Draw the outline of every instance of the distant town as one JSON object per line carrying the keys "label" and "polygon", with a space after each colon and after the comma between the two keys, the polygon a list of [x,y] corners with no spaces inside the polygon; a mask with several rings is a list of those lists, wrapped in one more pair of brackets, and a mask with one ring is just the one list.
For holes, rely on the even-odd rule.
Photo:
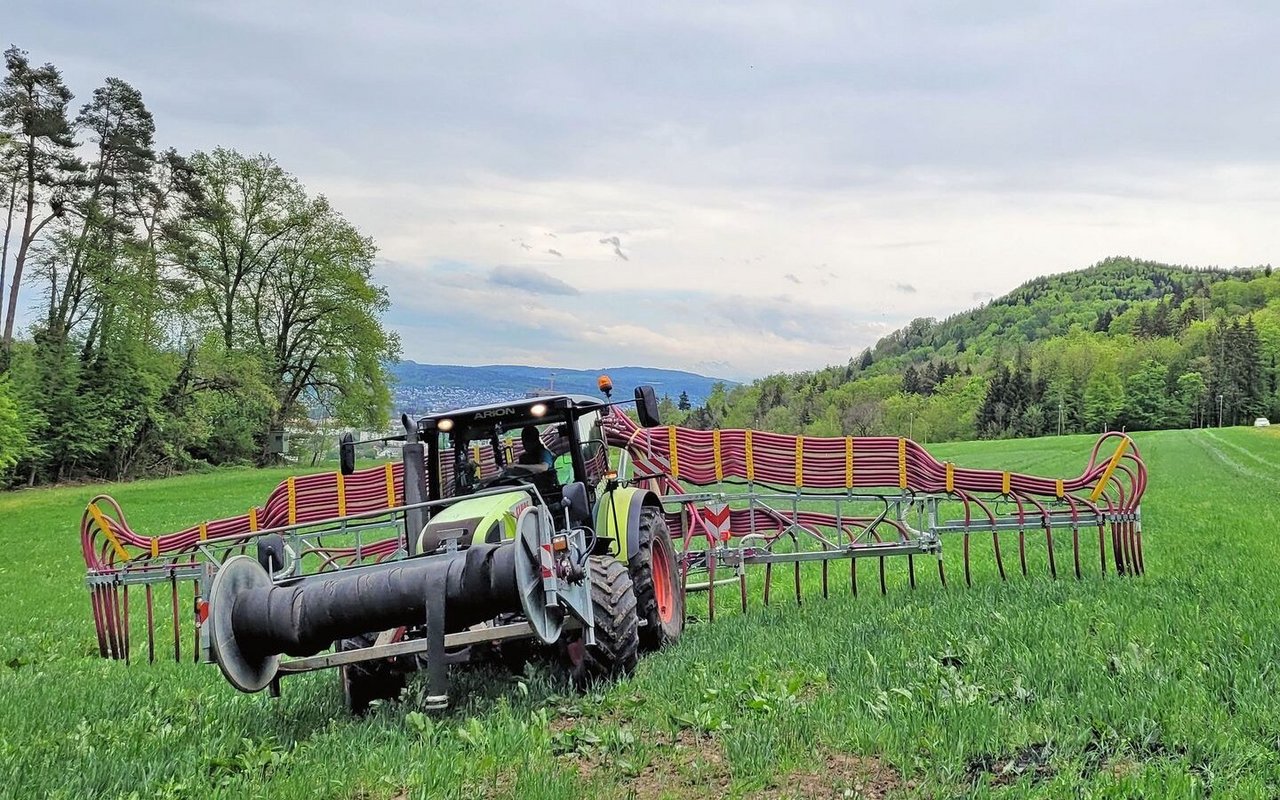
{"label": "distant town", "polygon": [[628,397],[636,384],[652,384],[659,396],[679,397],[683,391],[694,405],[702,404],[717,382],[732,386],[733,382],[682,371],[630,366],[611,367],[589,370],[545,367],[496,365],[481,367],[421,364],[411,361],[401,361],[390,368],[395,380],[392,386],[395,413],[421,414],[524,397],[537,392],[597,395],[596,380],[600,374],[608,373],[621,394]]}

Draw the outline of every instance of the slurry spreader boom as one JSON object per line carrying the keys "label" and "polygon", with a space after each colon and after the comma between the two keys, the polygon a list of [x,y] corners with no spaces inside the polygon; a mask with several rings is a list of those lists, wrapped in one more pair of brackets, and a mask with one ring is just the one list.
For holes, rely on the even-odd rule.
{"label": "slurry spreader boom", "polygon": [[[353,441],[343,438],[341,471],[290,477],[245,514],[150,538],[132,531],[120,506],[105,494],[92,499],[81,522],[81,537],[98,646],[103,657],[130,660],[134,629],[146,628],[148,660],[154,660],[160,633],[171,633],[174,659],[182,656],[182,605],[192,609],[195,656],[218,663],[227,679],[241,691],[278,690],[282,675],[339,667],[345,699],[355,712],[399,694],[410,671],[426,668],[430,706],[448,704],[447,664],[483,657],[518,664],[536,648],[554,648],[578,684],[630,673],[639,652],[669,646],[684,630],[686,592],[707,591],[709,618],[715,619],[717,587],[735,584],[742,611],[750,605],[749,567],[763,565],[761,599],[770,603],[774,568],[791,565],[796,601],[802,599],[802,565],[817,562],[822,595],[828,594],[831,563],[848,559],[850,589],[859,593],[859,560],[875,557],[880,591],[887,591],[886,559],[905,556],[909,585],[916,587],[916,557],[931,557],[944,585],[943,539],[960,539],[964,583],[972,582],[972,538],[989,536],[995,571],[1003,581],[1013,569],[1028,574],[1028,534],[1043,534],[1049,574],[1062,571],[1053,537],[1070,537],[1070,572],[1081,579],[1090,562],[1124,577],[1144,572],[1139,504],[1146,485],[1146,469],[1131,438],[1117,431],[1100,436],[1079,476],[1057,479],[958,466],[935,459],[918,443],[899,437],[805,437],[750,430],[696,430],[660,425],[652,389],[636,389],[637,423],[612,400],[566,395],[532,398],[402,420],[405,432],[380,441],[402,441],[401,463],[355,470]],[[145,622],[129,606],[141,588]],[[607,399],[613,386],[600,379]]]}

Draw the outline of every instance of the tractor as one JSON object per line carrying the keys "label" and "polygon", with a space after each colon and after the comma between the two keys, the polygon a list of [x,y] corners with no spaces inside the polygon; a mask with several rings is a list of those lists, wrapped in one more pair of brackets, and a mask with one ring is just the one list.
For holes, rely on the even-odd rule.
{"label": "tractor", "polygon": [[[416,420],[402,416],[403,434],[380,441],[401,440],[404,462],[404,541],[400,559],[280,581],[269,576],[281,541],[260,541],[258,558],[235,556],[218,568],[209,597],[210,655],[233,685],[245,691],[278,690],[278,675],[338,666],[344,702],[353,713],[363,713],[375,701],[397,698],[412,671],[425,668],[429,675],[427,706],[440,709],[448,704],[447,664],[494,657],[516,668],[535,655],[554,658],[578,686],[631,673],[640,652],[663,648],[679,639],[685,623],[684,600],[673,541],[656,494],[618,480],[601,423],[614,405],[611,383],[602,376],[603,399],[577,395],[549,395],[431,414]],[[653,389],[637,387],[634,400],[642,427],[660,425]],[[354,473],[356,440],[345,434],[340,447],[342,474]],[[304,657],[279,662],[280,653]]]}

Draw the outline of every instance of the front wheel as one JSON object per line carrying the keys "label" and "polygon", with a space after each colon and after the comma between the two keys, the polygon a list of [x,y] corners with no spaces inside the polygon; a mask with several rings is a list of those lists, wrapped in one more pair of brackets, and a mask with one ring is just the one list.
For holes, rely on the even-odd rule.
{"label": "front wheel", "polygon": [[576,687],[584,689],[598,682],[630,675],[637,664],[639,644],[636,598],[629,573],[621,563],[609,556],[594,556],[589,559],[589,576],[595,628],[595,645],[584,645],[582,631],[567,632],[561,639],[562,652],[568,663],[571,677]]}
{"label": "front wheel", "polygon": [[674,548],[667,523],[660,509],[645,506],[641,511],[637,536],[638,552],[629,565],[637,601],[639,617],[646,622],[640,631],[640,645],[643,650],[651,651],[660,649],[674,643],[682,634],[685,622],[684,597],[679,580]]}
{"label": "front wheel", "polygon": [[[339,669],[342,694],[345,708],[354,715],[364,715],[373,701],[398,699],[408,680],[404,671],[397,669],[388,659],[344,665]],[[364,648],[373,645],[378,637],[376,632],[340,640],[336,649],[340,652]]]}

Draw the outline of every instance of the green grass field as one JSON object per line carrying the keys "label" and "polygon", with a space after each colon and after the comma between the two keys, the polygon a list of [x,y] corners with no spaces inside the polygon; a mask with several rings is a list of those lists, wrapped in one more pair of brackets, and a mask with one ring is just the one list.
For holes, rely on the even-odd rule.
{"label": "green grass field", "polygon": [[[1148,575],[1140,579],[1098,578],[1096,546],[1086,549],[1087,579],[1048,579],[1043,539],[1031,538],[1031,577],[995,578],[988,540],[975,539],[976,585],[961,585],[958,540],[947,547],[948,588],[923,564],[920,589],[905,588],[905,563],[890,563],[894,585],[886,598],[873,591],[869,564],[861,598],[851,598],[841,580],[829,600],[817,597],[817,566],[808,567],[806,598],[737,612],[731,586],[714,624],[692,624],[678,647],[644,659],[634,678],[592,696],[574,695],[546,669],[515,676],[489,669],[454,670],[458,707],[442,718],[418,710],[422,687],[412,684],[405,701],[358,720],[345,717],[332,671],[288,679],[281,700],[238,694],[212,666],[107,662],[97,656],[76,529],[88,497],[105,490],[119,498],[136,531],[157,533],[236,512],[261,499],[286,472],[231,471],[115,486],[24,491],[0,497],[0,797],[542,798],[687,797],[1279,797],[1280,789],[1280,550],[1275,499],[1280,488],[1280,429],[1144,433],[1136,437],[1152,476],[1143,512]],[[1084,464],[1092,439],[1068,438],[936,446],[930,450],[961,465],[1073,476]],[[1059,542],[1060,575],[1068,575],[1070,548]],[[775,598],[790,597],[780,577]]]}

